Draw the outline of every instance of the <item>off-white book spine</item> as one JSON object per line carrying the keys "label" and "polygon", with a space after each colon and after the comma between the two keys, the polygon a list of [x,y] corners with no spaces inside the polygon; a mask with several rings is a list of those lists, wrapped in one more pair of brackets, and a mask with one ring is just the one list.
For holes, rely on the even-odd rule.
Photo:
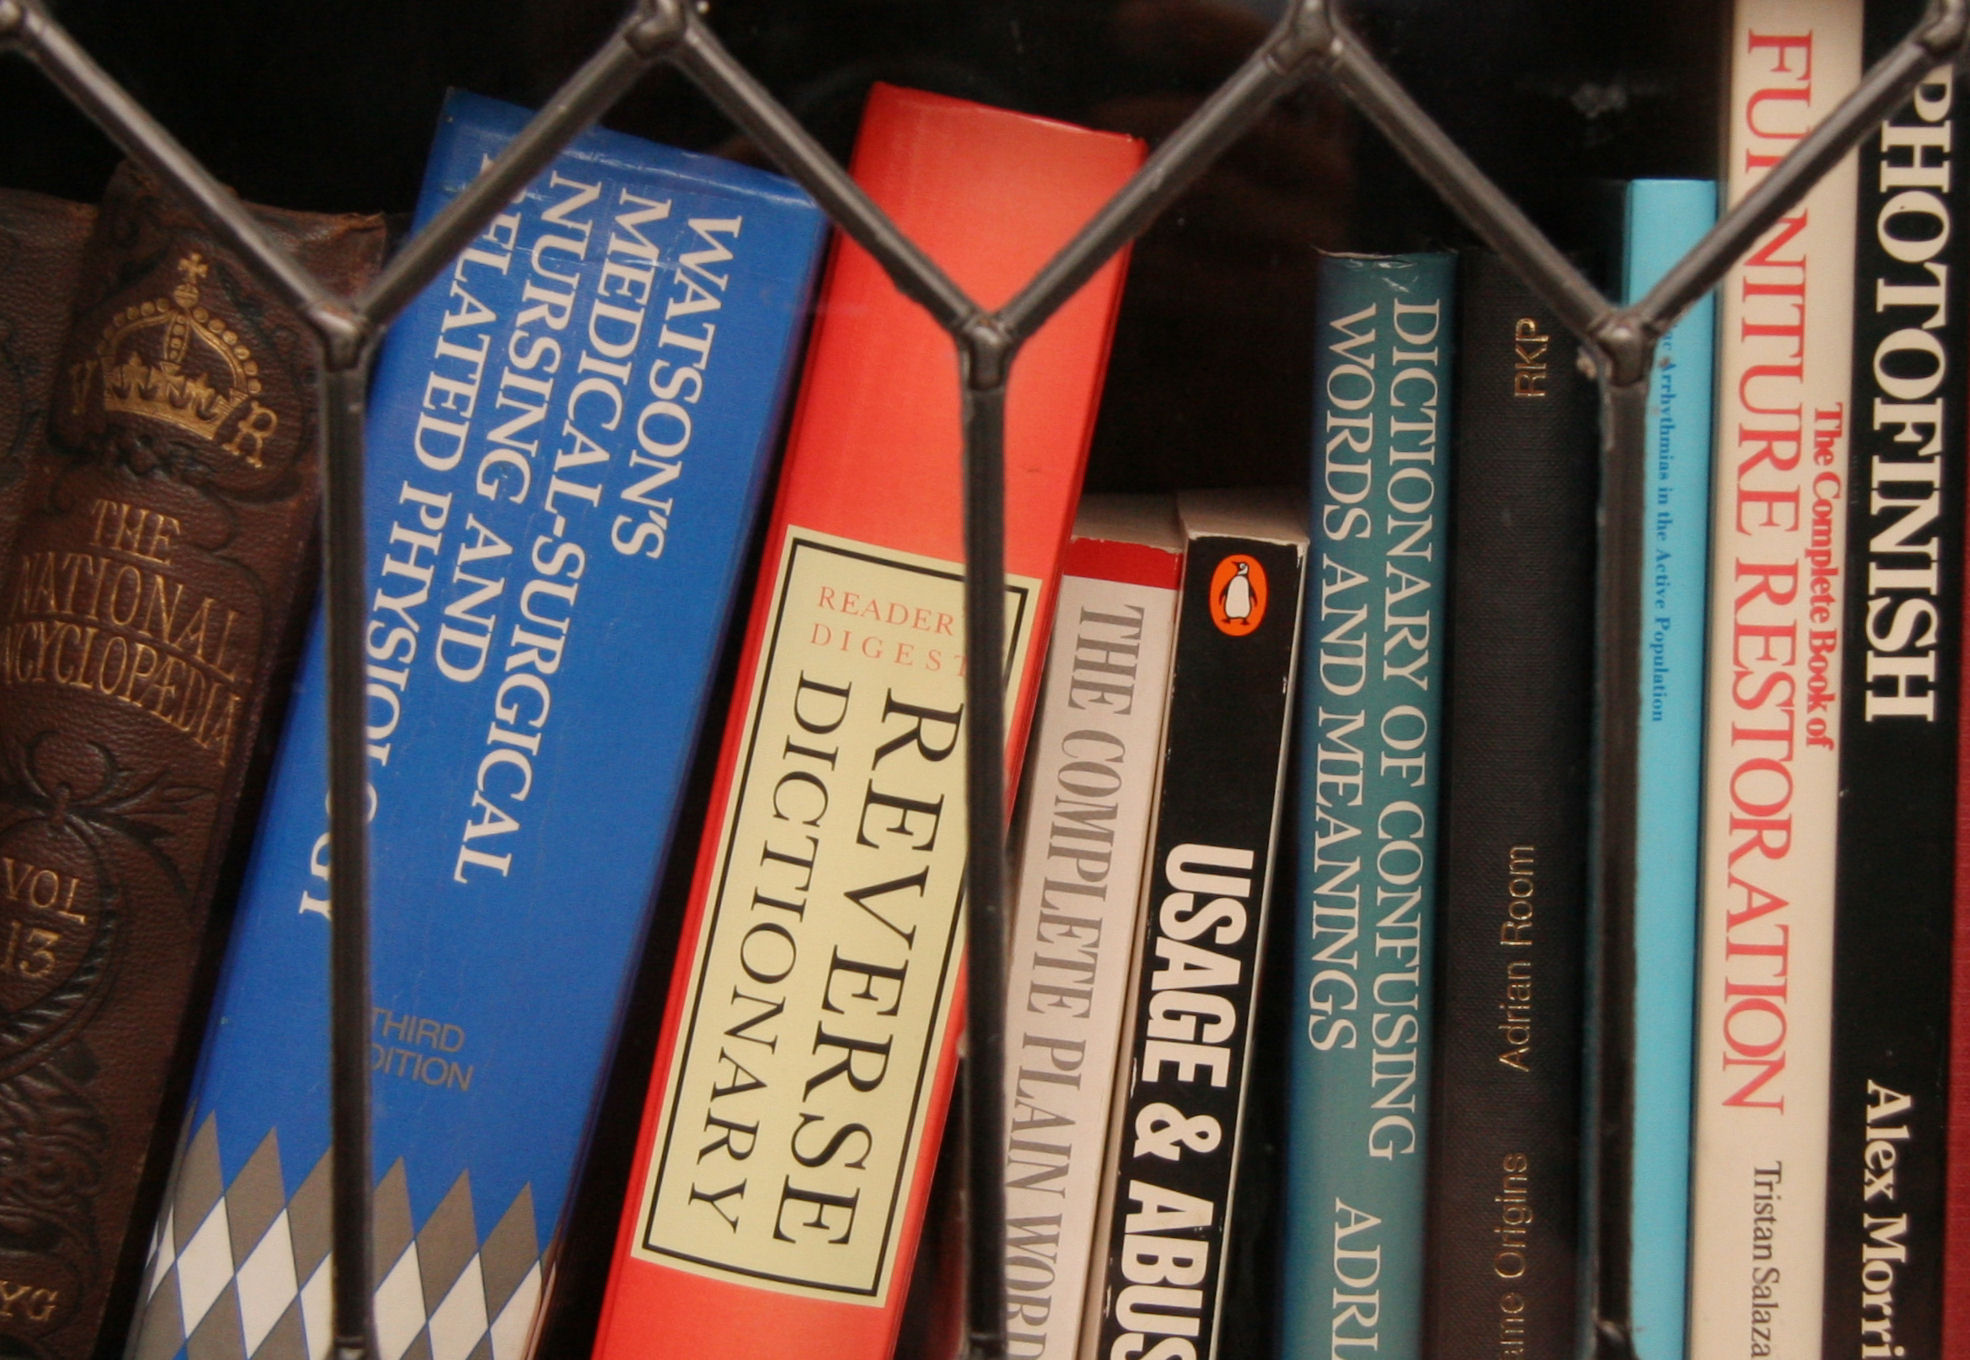
{"label": "off-white book spine", "polygon": [[1008,1354],[1026,1360],[1073,1360],[1081,1329],[1120,1041],[1164,729],[1177,597],[1171,588],[1064,575],[1035,736],[1023,778],[1028,794],[1010,944],[1006,1016]]}
{"label": "off-white book spine", "polygon": [[[1703,836],[1703,883],[1692,1219],[1691,1360],[1816,1360],[1820,1353],[1831,1009],[1847,449],[1850,409],[1856,167],[1851,155],[1764,236],[1721,286]],[[1861,0],[1738,0],[1732,32],[1728,196],[1738,202],[1860,80]]]}

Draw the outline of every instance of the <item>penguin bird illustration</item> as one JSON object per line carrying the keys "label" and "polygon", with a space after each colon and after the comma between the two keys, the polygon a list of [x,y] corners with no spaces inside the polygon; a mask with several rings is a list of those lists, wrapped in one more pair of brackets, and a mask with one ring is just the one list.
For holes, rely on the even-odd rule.
{"label": "penguin bird illustration", "polygon": [[1225,619],[1242,622],[1251,616],[1254,601],[1249,572],[1250,564],[1241,560],[1236,566],[1236,573],[1225,585],[1221,599],[1222,611]]}

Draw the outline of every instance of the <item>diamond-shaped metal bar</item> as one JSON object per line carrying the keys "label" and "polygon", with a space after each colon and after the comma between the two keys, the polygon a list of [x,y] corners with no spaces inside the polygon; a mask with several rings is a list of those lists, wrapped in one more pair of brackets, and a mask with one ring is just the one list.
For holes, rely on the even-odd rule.
{"label": "diamond-shaped metal bar", "polygon": [[[847,173],[726,51],[705,24],[691,21],[674,56],[677,66],[821,203],[843,229],[879,263],[902,293],[923,307],[957,341],[962,400],[966,653],[975,658],[1004,657],[1004,424],[1006,381],[1013,345],[1003,330],[854,183]],[[998,1357],[1005,1352],[1003,1300],[1002,1059],[1007,910],[1004,672],[1001,666],[973,664],[965,682],[967,988],[966,1126],[958,1132],[965,1155],[965,1200],[970,1239],[967,1310],[972,1354]]]}
{"label": "diamond-shaped metal bar", "polygon": [[677,67],[817,201],[841,229],[872,256],[902,292],[925,309],[940,327],[955,334],[983,311],[952,281],[939,265],[913,243],[800,124],[728,53],[705,22],[694,17],[672,59]]}
{"label": "diamond-shaped metal bar", "polygon": [[1611,1360],[1633,1357],[1631,1256],[1634,1046],[1642,1040],[1634,1005],[1637,756],[1641,721],[1641,626],[1644,499],[1644,423],[1656,342],[1771,226],[1896,107],[1939,62],[1960,56],[1965,39],[1964,0],[1938,0],[1918,28],[1867,72],[1861,83],[1632,308],[1605,315],[1586,338],[1597,344],[1603,359],[1602,526],[1598,573],[1593,944],[1587,1183],[1584,1188],[1582,1238],[1588,1249],[1586,1349]]}
{"label": "diamond-shaped metal bar", "polygon": [[357,363],[327,367],[323,375],[324,455],[323,461],[324,595],[328,634],[329,802],[331,926],[331,1199],[333,1211],[333,1353],[336,1360],[364,1360],[375,1353],[372,1284],[372,1190],[370,1132],[370,922],[367,752],[359,740],[366,722],[366,660],[357,642],[364,636],[368,610],[364,514],[364,429],[371,346]]}
{"label": "diamond-shaped metal bar", "polygon": [[[705,25],[690,23],[673,60],[817,200],[958,343],[965,433],[966,649],[974,657],[1003,656],[1004,433],[1005,385],[1018,347],[1277,98],[1298,83],[1268,51],[1260,53],[1173,135],[1106,207],[995,316],[986,314],[905,237],[801,127],[728,54]],[[970,1353],[981,1358],[1005,1354],[1002,1136],[1006,903],[1003,676],[994,668],[974,667],[967,673],[967,982],[966,1195],[970,1251],[967,1308]]]}
{"label": "diamond-shaped metal bar", "polygon": [[1629,1249],[1632,1080],[1636,793],[1640,705],[1644,419],[1655,344],[1677,315],[1717,283],[1735,260],[1942,61],[1961,57],[1965,42],[1964,0],[1934,0],[1921,26],[1870,70],[1860,85],[1765,177],[1637,307],[1625,312],[1609,303],[1351,37],[1325,0],[1304,0],[1286,23],[1301,25],[1335,80],[1467,224],[1509,261],[1600,359],[1603,402],[1601,533],[1597,556],[1594,890],[1594,1026],[1590,1084],[1594,1102],[1588,1130],[1588,1187],[1581,1235],[1590,1285],[1582,1353],[1631,1357]]}
{"label": "diamond-shaped metal bar", "polygon": [[1597,551],[1596,680],[1590,886],[1593,895],[1587,978],[1588,1050],[1580,1239],[1589,1256],[1582,1310],[1588,1322],[1581,1343],[1583,1355],[1629,1355],[1629,1166],[1631,1160],[1634,1022],[1636,842],[1640,743],[1646,420],[1656,335],[1641,342],[1637,377],[1618,382],[1602,359],[1601,521]]}
{"label": "diamond-shaped metal bar", "polygon": [[1279,99],[1302,83],[1304,72],[1297,70],[1300,41],[1291,24],[1282,25],[1188,118],[1157,147],[1137,173],[1039,273],[1000,311],[1000,322],[1017,343],[1027,339],[1119,249],[1137,235]]}
{"label": "diamond-shaped metal bar", "polygon": [[571,140],[597,120],[683,33],[686,10],[668,3],[651,12],[635,11],[565,84],[555,92],[502,153],[394,254],[356,304],[365,322],[378,328],[390,322],[455,257],[501,208],[510,202]]}
{"label": "diamond-shaped metal bar", "polygon": [[977,660],[968,668],[966,705],[972,719],[966,738],[967,826],[967,1063],[964,1070],[966,1122],[961,1134],[968,1235],[967,1312],[970,1352],[977,1357],[1005,1355],[1004,1281],[1004,1022],[1009,922],[1004,739],[1005,671],[984,659],[1005,657],[1004,528],[1004,436],[1009,345],[1003,334],[981,323],[961,350],[964,437],[965,611],[967,654]]}
{"label": "diamond-shaped metal bar", "polygon": [[1964,0],[1931,0],[1930,9],[1916,29],[1867,71],[1860,85],[1747,193],[1677,265],[1667,272],[1633,309],[1636,318],[1655,338],[1665,332],[1680,314],[1708,291],[1753,243],[1910,94],[1925,74],[1940,64],[1961,59],[1970,30],[1970,5]]}
{"label": "diamond-shaped metal bar", "polygon": [[1332,78],[1447,204],[1492,248],[1505,258],[1569,328],[1584,338],[1608,305],[1602,295],[1533,224],[1528,216],[1475,164],[1368,51],[1327,0],[1301,0],[1296,22],[1323,37],[1319,58]]}
{"label": "diamond-shaped metal bar", "polygon": [[[312,323],[323,346],[331,651],[332,818],[336,914],[337,1142],[354,1191],[346,1212],[338,1189],[337,1261],[352,1266],[368,1254],[366,856],[361,818],[362,416],[371,338],[532,175],[656,61],[674,62],[809,191],[957,341],[965,401],[968,646],[974,656],[1002,650],[1004,380],[1020,343],[1285,92],[1325,70],[1478,234],[1508,258],[1603,359],[1604,472],[1597,727],[1600,1041],[1596,1073],[1599,1194],[1590,1235],[1596,1251],[1595,1347],[1626,1354],[1626,1182],[1615,1173],[1628,1145],[1623,1064],[1631,1042],[1633,819],[1642,420],[1654,340],[1936,63],[1963,54],[1966,0],[1937,0],[1917,31],[1633,309],[1611,307],[1415,103],[1349,31],[1329,0],[1300,0],[1258,52],[1154,153],[1146,167],[996,317],[985,314],[865,197],[844,172],[718,43],[699,11],[680,0],[645,0],[481,178],[400,252],[354,307],[333,296],[261,232],[242,207],[31,0],[0,0],[0,49],[19,48],[135,158],[176,188],[222,238]],[[972,844],[967,895],[973,907],[971,1072],[984,1096],[968,1105],[973,1259],[970,1351],[979,1356],[1003,1355],[999,1159],[1002,1030],[996,1001],[1003,973],[1002,677],[973,667],[966,696],[975,718],[967,752]],[[336,1354],[346,1360],[368,1355],[367,1289],[338,1287]]]}

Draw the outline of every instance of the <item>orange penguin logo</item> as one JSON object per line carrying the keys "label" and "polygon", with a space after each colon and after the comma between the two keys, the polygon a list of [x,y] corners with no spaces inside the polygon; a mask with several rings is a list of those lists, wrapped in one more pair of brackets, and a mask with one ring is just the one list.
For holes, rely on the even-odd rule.
{"label": "orange penguin logo", "polygon": [[1210,599],[1213,621],[1222,632],[1235,637],[1244,636],[1256,630],[1264,617],[1269,593],[1264,569],[1256,559],[1246,554],[1233,554],[1222,560],[1215,569],[1210,583]]}

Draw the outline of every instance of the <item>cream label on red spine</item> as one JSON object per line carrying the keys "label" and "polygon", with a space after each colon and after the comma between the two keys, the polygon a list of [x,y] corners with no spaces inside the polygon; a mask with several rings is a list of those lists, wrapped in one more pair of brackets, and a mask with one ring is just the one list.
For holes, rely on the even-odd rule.
{"label": "cream label on red spine", "polygon": [[[961,565],[789,527],[696,946],[694,970],[643,1198],[636,1255],[683,1269],[811,1297],[883,1303],[888,1291],[959,964],[965,860],[963,571]],[[1007,577],[1007,677],[1022,675],[1040,581]]]}

